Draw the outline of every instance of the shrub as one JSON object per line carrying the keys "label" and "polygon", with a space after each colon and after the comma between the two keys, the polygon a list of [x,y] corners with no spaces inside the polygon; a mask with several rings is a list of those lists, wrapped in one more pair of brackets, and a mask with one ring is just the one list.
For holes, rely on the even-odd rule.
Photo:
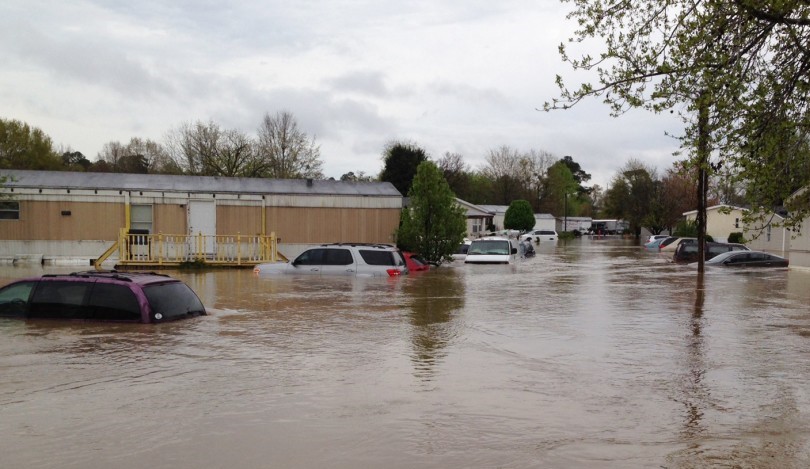
{"label": "shrub", "polygon": [[746,243],[746,241],[743,236],[743,232],[731,232],[728,238],[728,242],[731,243],[738,243],[742,244]]}

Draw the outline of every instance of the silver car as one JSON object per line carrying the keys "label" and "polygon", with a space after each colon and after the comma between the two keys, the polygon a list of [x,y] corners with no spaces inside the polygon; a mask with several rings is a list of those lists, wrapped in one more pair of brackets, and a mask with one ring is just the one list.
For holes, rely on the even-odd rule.
{"label": "silver car", "polygon": [[347,243],[337,243],[333,244],[325,244],[307,249],[290,262],[265,263],[254,266],[254,273],[261,276],[282,274],[295,275],[338,275],[364,277],[387,276],[397,276],[408,273],[406,263],[400,251],[395,246],[381,244]]}

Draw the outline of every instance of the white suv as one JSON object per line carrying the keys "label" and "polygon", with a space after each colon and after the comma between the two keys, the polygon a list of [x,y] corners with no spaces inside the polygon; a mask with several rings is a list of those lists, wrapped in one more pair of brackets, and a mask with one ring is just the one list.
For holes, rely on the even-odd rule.
{"label": "white suv", "polygon": [[363,277],[386,276],[397,276],[408,273],[405,260],[399,250],[395,246],[381,244],[347,243],[336,243],[334,244],[325,244],[307,249],[292,261],[260,264],[254,267],[254,273],[258,275],[273,275],[277,274],[300,275],[338,275]]}

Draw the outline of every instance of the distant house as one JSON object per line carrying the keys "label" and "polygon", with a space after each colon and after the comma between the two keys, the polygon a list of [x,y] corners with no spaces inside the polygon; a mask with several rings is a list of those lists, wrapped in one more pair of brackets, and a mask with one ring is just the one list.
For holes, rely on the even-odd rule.
{"label": "distant house", "polygon": [[483,205],[477,205],[481,208],[492,214],[492,218],[491,225],[493,227],[493,231],[499,231],[504,229],[504,222],[505,214],[509,206],[507,205]]}
{"label": "distant house", "polygon": [[456,202],[466,210],[467,226],[467,236],[470,237],[478,236],[487,230],[487,227],[491,225],[494,214],[479,206],[470,203],[460,199],[456,198]]}
{"label": "distant house", "polygon": [[267,236],[273,233],[280,253],[288,257],[293,256],[311,244],[333,242],[391,243],[400,218],[403,196],[388,182],[349,182],[329,180],[277,180],[269,179],[163,175],[5,170],[1,173],[10,178],[0,190],[5,198],[0,201],[0,259],[13,262],[29,260],[42,263],[65,258],[96,259],[118,240],[122,229],[147,235],[186,236],[201,234],[210,237]]}
{"label": "distant house", "polygon": [[557,230],[556,222],[556,218],[551,214],[541,213],[543,214],[534,213],[535,223],[534,230]]}
{"label": "distant house", "polygon": [[[743,232],[745,228],[743,218],[746,209],[739,207],[721,204],[706,208],[706,233],[711,236],[717,242],[727,242],[729,235],[734,232]],[[695,222],[697,217],[698,210],[688,211],[682,214],[688,221]]]}

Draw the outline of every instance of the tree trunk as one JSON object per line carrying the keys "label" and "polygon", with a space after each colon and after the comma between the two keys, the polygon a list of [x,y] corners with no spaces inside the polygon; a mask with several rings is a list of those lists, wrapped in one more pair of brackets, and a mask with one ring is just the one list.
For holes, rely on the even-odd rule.
{"label": "tree trunk", "polygon": [[709,106],[707,92],[703,91],[699,97],[698,106],[697,165],[698,163],[698,183],[697,187],[698,195],[698,204],[696,220],[698,248],[698,273],[703,274],[705,267],[707,208],[708,177],[709,155]]}

